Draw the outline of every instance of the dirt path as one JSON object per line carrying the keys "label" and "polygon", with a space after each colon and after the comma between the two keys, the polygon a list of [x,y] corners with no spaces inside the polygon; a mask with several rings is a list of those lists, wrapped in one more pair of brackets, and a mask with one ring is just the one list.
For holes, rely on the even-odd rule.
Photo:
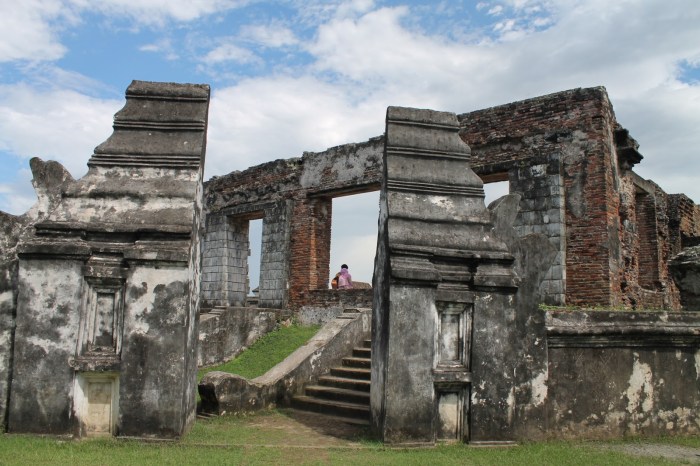
{"label": "dirt path", "polygon": [[282,416],[260,416],[250,421],[249,426],[268,430],[280,434],[272,436],[284,440],[284,444],[292,446],[332,447],[360,447],[362,440],[368,438],[367,428],[338,421],[333,418],[306,412],[287,409],[289,410],[280,410]]}
{"label": "dirt path", "polygon": [[[245,424],[259,433],[248,439],[245,446],[273,446],[289,448],[297,451],[303,460],[303,449],[375,449],[378,445],[372,441],[367,427],[359,426],[340,422],[335,418],[289,409],[283,409],[272,415],[252,416]],[[650,458],[662,458],[687,464],[700,464],[700,448],[695,448],[676,445],[648,443],[639,443],[613,444],[602,443],[589,445],[605,450],[613,450],[634,456]]]}

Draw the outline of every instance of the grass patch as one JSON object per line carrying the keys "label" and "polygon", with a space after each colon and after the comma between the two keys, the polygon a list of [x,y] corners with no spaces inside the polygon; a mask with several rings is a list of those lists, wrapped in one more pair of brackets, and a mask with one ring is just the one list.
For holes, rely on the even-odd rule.
{"label": "grass patch", "polygon": [[316,334],[321,326],[302,326],[294,324],[287,327],[281,326],[277,329],[265,335],[231,361],[212,367],[203,368],[198,371],[198,382],[209,371],[219,371],[231,373],[250,379],[260,376],[282,361]]}
{"label": "grass patch", "polygon": [[[133,440],[103,439],[70,440],[48,437],[6,434],[0,436],[0,465],[34,464],[69,465],[195,464],[199,465],[220,464],[312,464],[367,465],[371,464],[392,465],[453,465],[457,464],[492,465],[570,465],[593,464],[618,465],[666,465],[679,463],[668,459],[632,456],[608,447],[624,444],[647,443],[640,439],[606,442],[562,441],[524,443],[508,448],[475,448],[463,444],[439,445],[434,448],[391,448],[378,442],[355,440],[342,443],[337,440],[321,440],[303,426],[291,424],[283,413],[273,410],[247,416],[227,416],[197,422],[190,433],[177,442],[149,442]],[[666,438],[647,440],[651,443],[697,446],[697,438]]]}

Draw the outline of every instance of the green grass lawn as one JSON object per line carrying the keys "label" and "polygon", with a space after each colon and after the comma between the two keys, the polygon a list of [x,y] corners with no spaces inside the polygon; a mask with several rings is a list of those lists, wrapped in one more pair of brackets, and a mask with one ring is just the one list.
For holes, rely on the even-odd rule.
{"label": "green grass lawn", "polygon": [[[278,411],[267,411],[255,415],[240,417],[228,416],[197,422],[189,434],[178,442],[152,442],[113,439],[67,440],[45,437],[18,435],[0,435],[0,465],[36,464],[69,465],[195,464],[199,465],[222,464],[328,464],[351,465],[533,465],[667,465],[679,463],[657,458],[640,458],[609,450],[606,446],[639,442],[635,439],[627,442],[554,442],[526,443],[506,448],[474,448],[467,445],[440,445],[434,448],[408,449],[389,448],[377,442],[360,438],[341,446],[304,443],[303,432],[283,432],[275,426],[286,421],[285,413]],[[676,444],[700,448],[700,438],[656,439],[657,443]]]}
{"label": "green grass lawn", "polygon": [[200,369],[198,373],[198,381],[200,381],[204,374],[211,371],[222,371],[237,374],[243,377],[250,379],[263,375],[270,369],[283,360],[317,333],[321,326],[301,326],[296,324],[287,327],[283,326],[265,335],[231,361],[216,366]]}

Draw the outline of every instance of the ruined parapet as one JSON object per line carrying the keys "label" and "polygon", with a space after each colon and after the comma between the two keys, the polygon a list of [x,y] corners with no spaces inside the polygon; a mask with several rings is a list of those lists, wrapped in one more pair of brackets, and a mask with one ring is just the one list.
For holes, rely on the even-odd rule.
{"label": "ruined parapet", "polygon": [[249,228],[250,220],[262,220],[259,295],[259,306],[268,308],[297,310],[322,298],[317,292],[328,288],[333,198],[341,196],[378,190],[381,174],[381,163],[384,138],[377,137],[362,143],[345,144],[316,153],[306,151],[301,158],[277,160],[212,179],[205,183],[206,215],[203,254],[202,306],[209,308],[220,306],[243,306],[250,292],[248,280]]}
{"label": "ruined parapet", "polygon": [[371,411],[373,429],[383,441],[391,443],[431,443],[437,441],[508,441],[513,439],[514,329],[515,311],[512,304],[518,280],[513,270],[513,259],[505,244],[493,236],[490,214],[483,205],[483,183],[468,166],[469,148],[458,136],[459,124],[454,114],[424,110],[390,107],[387,112],[384,172],[380,200],[379,233],[373,285],[374,297],[372,360]]}
{"label": "ruined parapet", "polygon": [[135,80],[126,91],[127,105],[115,115],[113,135],[95,150],[86,176],[61,188],[61,200],[19,245],[18,292],[16,329],[9,418],[9,431],[61,434],[173,437],[183,434],[195,419],[196,355],[200,262],[200,219],[209,91],[208,86],[140,82]]}
{"label": "ruined parapet", "polygon": [[51,161],[46,162],[36,157],[29,160],[33,176],[32,182],[37,196],[37,201],[31,209],[22,215],[12,215],[0,211],[0,431],[7,428],[7,406],[10,394],[11,371],[14,339],[14,332],[18,291],[17,282],[18,266],[17,247],[21,240],[33,234],[33,225],[47,216],[60,201],[62,189],[74,181],[69,172],[57,162]]}
{"label": "ruined parapet", "polygon": [[695,311],[700,311],[700,246],[687,247],[670,261],[670,267],[671,273],[680,292],[680,298],[684,310]]}
{"label": "ruined parapet", "polygon": [[653,183],[638,176],[632,169],[643,160],[638,143],[617,121],[605,88],[596,87],[570,90],[510,103],[461,115],[462,137],[472,150],[471,167],[486,183],[508,181],[509,192],[521,194],[520,211],[513,225],[521,236],[534,233],[544,234],[557,249],[557,256],[541,286],[546,305],[585,305],[624,307],[630,309],[680,309],[678,292],[668,274],[668,259],[678,253],[686,237],[699,225],[697,206],[688,198],[669,196]]}
{"label": "ruined parapet", "polygon": [[[542,392],[546,399],[547,411],[546,436],[550,438],[605,439],[631,437],[654,437],[676,435],[695,436],[700,433],[700,312],[641,312],[548,310],[545,315],[549,375]],[[538,439],[531,430],[527,438]]]}

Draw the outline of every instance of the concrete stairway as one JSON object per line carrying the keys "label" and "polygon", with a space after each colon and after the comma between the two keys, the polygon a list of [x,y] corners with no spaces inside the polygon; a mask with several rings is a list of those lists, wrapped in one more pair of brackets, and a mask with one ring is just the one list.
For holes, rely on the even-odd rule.
{"label": "concrete stairway", "polygon": [[369,425],[370,400],[369,402],[371,363],[371,340],[364,340],[362,347],[353,348],[352,356],[343,358],[341,366],[331,368],[330,373],[320,377],[316,385],[305,386],[305,395],[298,395],[292,398],[292,406],[297,409],[314,412],[328,416],[332,416],[341,421],[362,425]]}

